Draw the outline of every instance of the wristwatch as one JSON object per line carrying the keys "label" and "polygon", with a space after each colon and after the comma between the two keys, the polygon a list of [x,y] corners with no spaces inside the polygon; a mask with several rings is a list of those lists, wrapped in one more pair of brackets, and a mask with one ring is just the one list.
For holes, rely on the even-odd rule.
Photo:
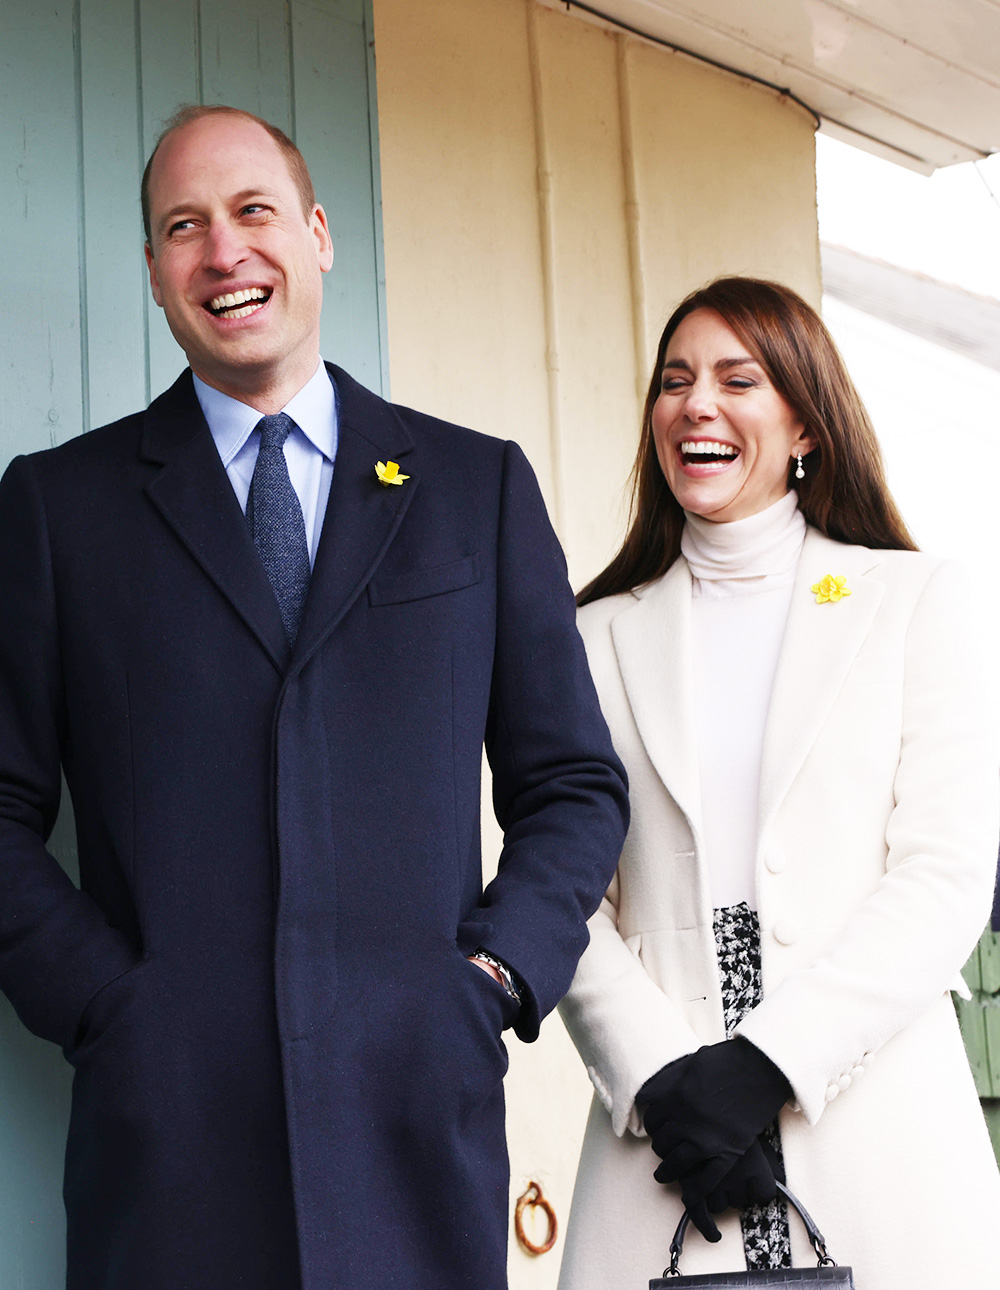
{"label": "wristwatch", "polygon": [[512,972],[505,963],[483,948],[478,948],[471,957],[479,960],[491,966],[499,973],[503,987],[508,996],[520,1006],[521,1000],[521,994]]}

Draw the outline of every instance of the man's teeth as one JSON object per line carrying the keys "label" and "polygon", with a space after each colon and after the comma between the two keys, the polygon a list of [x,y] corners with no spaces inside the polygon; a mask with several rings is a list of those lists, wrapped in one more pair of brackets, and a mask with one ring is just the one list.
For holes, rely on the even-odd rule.
{"label": "man's teeth", "polygon": [[230,317],[242,317],[260,308],[261,304],[252,302],[265,302],[268,298],[268,293],[260,288],[254,287],[220,295],[212,299],[209,303],[210,308],[215,314],[226,310],[226,315]]}
{"label": "man's teeth", "polygon": [[681,452],[686,455],[710,455],[726,457],[735,457],[739,450],[732,445],[709,441],[683,441],[680,445]]}

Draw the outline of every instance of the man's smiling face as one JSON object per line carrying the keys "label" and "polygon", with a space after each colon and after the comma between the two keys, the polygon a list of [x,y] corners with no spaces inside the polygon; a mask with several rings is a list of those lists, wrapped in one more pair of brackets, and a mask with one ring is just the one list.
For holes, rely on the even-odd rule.
{"label": "man's smiling face", "polygon": [[318,205],[307,211],[277,142],[257,123],[235,115],[201,117],[168,135],[156,153],[149,177],[151,241],[146,249],[152,292],[195,373],[209,384],[244,401],[288,391],[280,406],[312,376],[318,360],[323,273],[332,266],[333,252],[324,212]]}

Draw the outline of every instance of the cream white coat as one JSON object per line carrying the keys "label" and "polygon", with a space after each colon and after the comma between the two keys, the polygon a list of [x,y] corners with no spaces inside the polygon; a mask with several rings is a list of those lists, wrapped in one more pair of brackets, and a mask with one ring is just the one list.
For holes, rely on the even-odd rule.
{"label": "cream white coat", "polygon": [[[770,707],[763,752],[756,882],[762,941],[763,1001],[739,1026],[789,1077],[796,1099],[780,1115],[788,1183],[813,1213],[838,1261],[853,1265],[857,1290],[987,1290],[1000,1285],[1000,1182],[948,993],[989,916],[1000,818],[998,729],[980,637],[968,628],[972,591],[958,566],[919,554],[846,546],[807,531]],[[590,924],[592,938],[561,1011],[596,1088],[567,1233],[560,1290],[642,1290],[662,1271],[680,1208],[678,1191],[653,1182],[654,1158],[634,1108],[635,1092],[663,1064],[725,1036],[706,874],[700,862],[700,803],[691,680],[691,574],[682,557],[663,578],[641,590],[592,603],[580,612],[580,625],[605,714],[631,780],[632,824],[614,883]],[[692,1273],[744,1268],[738,1216],[722,1217],[723,1241],[709,1246],[696,1231],[687,1240],[681,1270]],[[851,596],[819,605],[809,588],[826,574],[845,575]],[[793,1217],[794,1263],[816,1262]]]}

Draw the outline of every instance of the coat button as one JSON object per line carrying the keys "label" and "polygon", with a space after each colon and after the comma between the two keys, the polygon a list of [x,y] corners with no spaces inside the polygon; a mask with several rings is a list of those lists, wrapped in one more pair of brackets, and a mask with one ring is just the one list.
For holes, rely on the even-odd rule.
{"label": "coat button", "polygon": [[860,1065],[855,1065],[850,1072],[851,1077],[855,1079],[859,1078],[865,1074],[866,1067]]}
{"label": "coat button", "polygon": [[844,1091],[851,1085],[851,1077],[846,1074],[841,1076],[837,1083],[840,1090]]}
{"label": "coat button", "polygon": [[785,851],[777,846],[768,850],[765,856],[765,865],[768,871],[773,874],[779,874],[785,869],[787,862],[787,856]]}
{"label": "coat button", "polygon": [[774,924],[773,931],[773,935],[776,941],[782,945],[789,946],[795,943],[796,939],[796,932],[794,927],[788,920],[779,920]]}
{"label": "coat button", "polygon": [[826,1102],[832,1102],[839,1094],[840,1090],[837,1084],[830,1084],[827,1089],[825,1095]]}
{"label": "coat button", "polygon": [[861,1065],[866,1068],[872,1064],[874,1060],[874,1054],[867,1052],[863,1054],[861,1061]]}

